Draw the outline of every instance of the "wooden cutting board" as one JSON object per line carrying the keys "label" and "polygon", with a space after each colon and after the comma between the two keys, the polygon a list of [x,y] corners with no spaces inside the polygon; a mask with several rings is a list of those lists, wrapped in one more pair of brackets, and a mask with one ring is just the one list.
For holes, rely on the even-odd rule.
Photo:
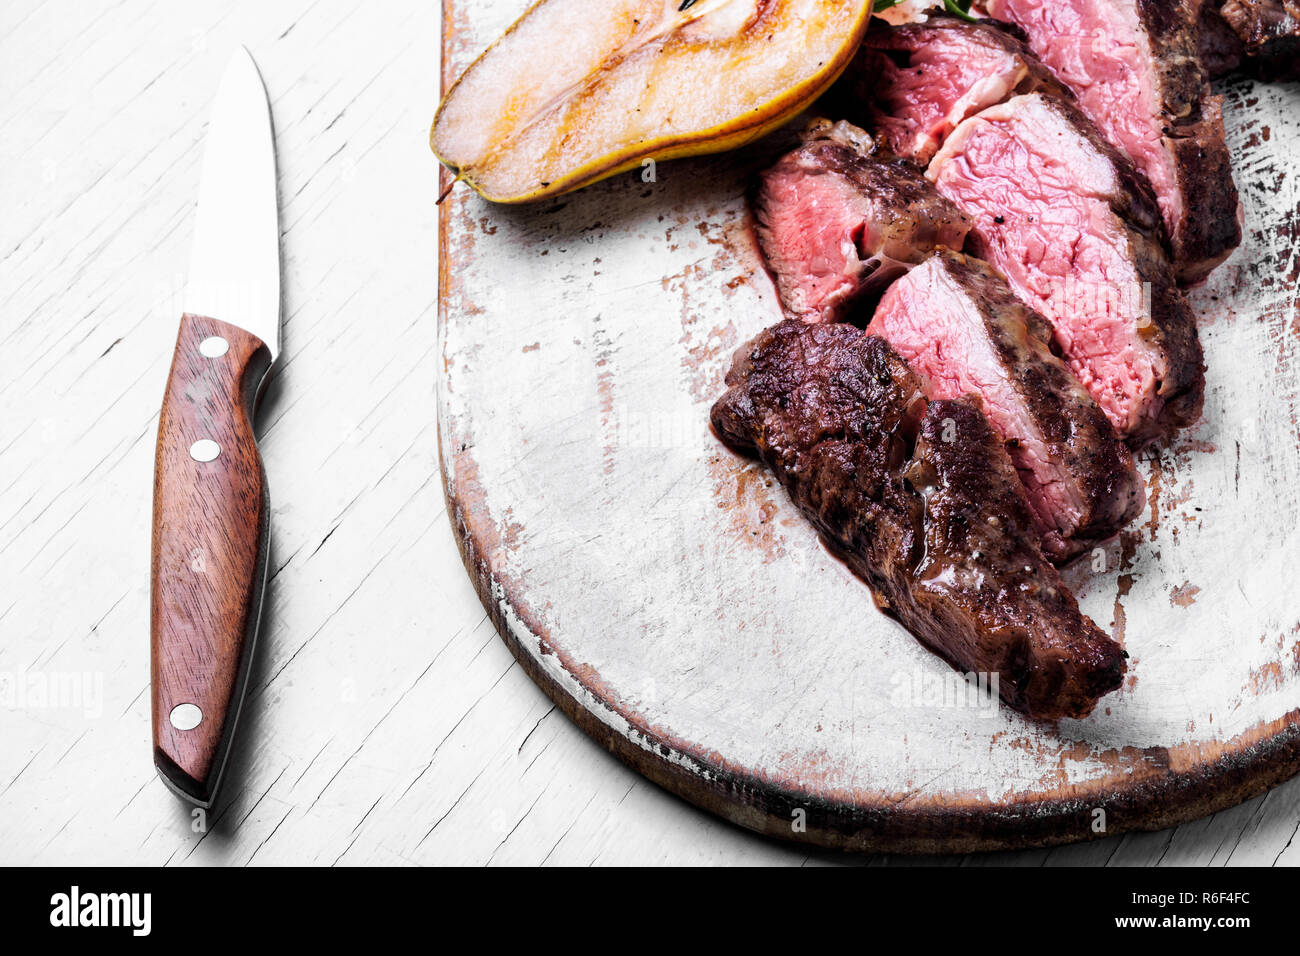
{"label": "wooden cutting board", "polygon": [[[493,207],[459,186],[443,205],[440,223],[440,444],[447,499],[467,569],[506,643],[533,679],[593,738],[660,785],[745,827],[826,846],[899,852],[936,852],[1047,845],[1175,824],[1242,802],[1300,771],[1300,299],[1300,86],[1227,82],[1225,111],[1246,217],[1244,245],[1191,299],[1200,317],[1208,370],[1204,420],[1142,463],[1151,499],[1145,513],[1095,562],[1086,558],[1065,572],[1084,609],[1129,650],[1130,677],[1088,720],[1039,725],[965,690],[948,667],[875,609],[867,588],[831,557],[764,469],[723,449],[708,431],[708,413],[734,349],[780,316],[773,290],[760,265],[743,196],[749,177],[780,149],[779,138],[737,154],[657,165],[654,182],[632,172],[569,196],[525,207]],[[444,2],[444,87],[525,8],[525,0]]]}

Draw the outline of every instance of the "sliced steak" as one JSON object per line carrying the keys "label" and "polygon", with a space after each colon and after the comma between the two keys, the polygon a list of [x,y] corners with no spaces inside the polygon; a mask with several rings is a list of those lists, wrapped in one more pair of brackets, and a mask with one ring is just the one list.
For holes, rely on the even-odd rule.
{"label": "sliced steak", "polygon": [[1080,106],[1111,142],[1130,157],[1154,187],[1168,231],[1176,274],[1181,282],[1198,282],[1231,253],[1241,240],[1240,208],[1223,127],[1220,98],[1212,95],[1198,55],[1199,11],[1187,0],[987,0],[989,15],[1018,24],[1027,34],[1031,49],[1075,92]]}
{"label": "sliced steak", "polygon": [[738,353],[727,379],[729,390],[712,408],[713,428],[730,446],[763,459],[826,542],[869,585],[878,605],[961,672],[998,673],[999,693],[1008,704],[1036,718],[1083,717],[1092,710],[1097,698],[1120,686],[1126,654],[1085,616],[1039,549],[1024,492],[1002,442],[975,404],[966,399],[925,402],[919,380],[887,342],[847,324],[814,325],[788,320],[764,332]]}
{"label": "sliced steak", "polygon": [[925,22],[891,25],[877,18],[873,22],[855,59],[827,96],[826,108],[867,129],[894,153],[925,165],[958,122],[1015,94],[1043,89],[1068,95],[1065,89],[1019,38],[989,21],[975,23],[936,13]]}
{"label": "sliced steak", "polygon": [[1021,304],[1001,276],[982,261],[955,253],[941,252],[890,286],[866,331],[886,339],[922,379],[927,397],[933,400],[977,396],[989,421],[1003,438],[1023,484],[1044,552],[1055,561],[1064,560],[1116,533],[1140,512],[1145,500],[1144,486],[1130,453],[1103,412],[1062,361],[1049,349],[1053,330],[1044,318]]}
{"label": "sliced steak", "polygon": [[1219,13],[1222,0],[1191,0],[1198,8],[1198,55],[1208,75],[1213,78],[1225,75],[1239,68],[1244,55],[1244,48],[1240,39]]}
{"label": "sliced steak", "polygon": [[1052,323],[1059,348],[1076,375],[1122,435],[1136,447],[1198,419],[1204,387],[1202,355],[1193,314],[1173,281],[1162,239],[1164,227],[1149,186],[1128,160],[1106,143],[1076,107],[1056,97],[1036,93],[1016,97],[961,123],[932,161],[926,174],[975,221],[967,247],[1003,273],[1018,296]]}
{"label": "sliced steak", "polygon": [[871,155],[871,137],[845,122],[832,125],[823,121],[810,130],[803,144],[761,175],[754,202],[758,239],[787,314],[811,322],[840,321],[854,304],[877,295],[894,279],[942,245],[960,248],[970,224],[952,203],[940,196],[917,168],[899,159]]}
{"label": "sliced steak", "polygon": [[1219,15],[1242,44],[1242,51],[1253,71],[1267,78],[1300,78],[1300,0],[1226,0],[1219,8]]}

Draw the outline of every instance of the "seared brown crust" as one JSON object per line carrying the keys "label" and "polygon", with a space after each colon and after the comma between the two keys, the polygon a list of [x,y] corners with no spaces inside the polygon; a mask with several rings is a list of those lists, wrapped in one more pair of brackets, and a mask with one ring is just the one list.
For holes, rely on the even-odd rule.
{"label": "seared brown crust", "polygon": [[911,473],[922,477],[933,472],[936,484],[924,494],[926,556],[914,577],[936,581],[954,571],[984,585],[908,588],[899,597],[916,600],[910,618],[936,622],[922,638],[961,669],[968,669],[969,650],[960,644],[961,623],[969,624],[972,613],[982,628],[978,635],[973,669],[998,672],[1012,687],[1004,700],[1033,717],[1086,716],[1098,698],[1120,686],[1125,670],[1125,652],[1079,611],[1077,603],[1035,545],[1023,492],[999,438],[980,411],[967,400],[932,402],[921,426]]}
{"label": "seared brown crust", "polygon": [[[1227,0],[1218,8],[1218,15],[1239,41],[1247,63],[1253,71],[1268,79],[1300,77],[1300,0]],[[1216,6],[1216,0],[1208,0],[1208,6]]]}
{"label": "seared brown crust", "polygon": [[[964,286],[975,293],[971,299],[978,304],[987,335],[1049,453],[1064,475],[1068,475],[1083,509],[1069,541],[1044,542],[1044,551],[1055,560],[1066,559],[1117,533],[1140,513],[1145,503],[1144,486],[1128,447],[1120,440],[1110,420],[1064,364],[1048,351],[1054,332],[1044,317],[1020,303],[998,273],[980,260],[954,253],[939,253],[940,264]],[[1027,342],[1022,329],[1034,340]]]}
{"label": "seared brown crust", "polygon": [[1155,264],[1140,255],[1139,271],[1150,290],[1151,322],[1142,334],[1165,354],[1167,362],[1157,393],[1165,403],[1160,417],[1129,434],[1126,439],[1132,448],[1139,449],[1152,442],[1167,438],[1174,428],[1192,426],[1202,415],[1205,382],[1203,353],[1193,313],[1182,292],[1167,280],[1167,266],[1163,259]]}
{"label": "seared brown crust", "polygon": [[[856,308],[874,303],[889,284],[944,243],[961,245],[970,222],[951,201],[940,194],[917,166],[889,154],[867,152],[874,147],[866,133],[847,123],[816,120],[802,134],[803,143],[759,176],[750,197],[756,220],[756,232],[767,269],[776,286],[785,314],[809,321],[842,321]],[[852,277],[853,289],[816,308],[799,308],[807,263],[786,262],[781,253],[782,219],[793,211],[785,208],[772,184],[803,176],[841,177],[863,200],[868,221],[860,221],[862,234],[855,238],[857,261],[845,266],[856,270]],[[840,210],[824,210],[829,215]]]}
{"label": "seared brown crust", "polygon": [[1196,122],[1177,125],[1168,140],[1186,205],[1184,215],[1171,237],[1171,246],[1179,279],[1185,284],[1200,281],[1241,243],[1242,233],[1240,201],[1232,172],[1222,115],[1222,97],[1207,94],[1200,102],[1199,118]]}
{"label": "seared brown crust", "polygon": [[1174,265],[1179,279],[1185,284],[1200,281],[1239,245],[1242,237],[1239,198],[1233,177],[1222,116],[1222,99],[1210,91],[1208,74],[1199,55],[1199,10],[1194,0],[1138,0],[1138,12],[1157,60],[1156,88],[1160,95],[1166,141],[1174,162],[1176,181],[1183,195],[1184,213],[1169,235]]}
{"label": "seared brown crust", "polygon": [[1199,282],[1241,243],[1240,202],[1233,177],[1222,117],[1222,99],[1210,91],[1208,74],[1199,55],[1199,9],[1194,0],[1137,0],[1139,18],[1148,35],[1157,70],[1155,81],[1161,104],[1165,141],[1173,159],[1176,183],[1183,196],[1183,215],[1170,231],[1169,239],[1174,267],[1180,283]]}
{"label": "seared brown crust", "polygon": [[1219,13],[1220,0],[1193,0],[1198,6],[1198,55],[1208,75],[1213,78],[1225,75],[1239,68],[1244,54],[1243,43]]}
{"label": "seared brown crust", "polygon": [[830,138],[812,138],[800,149],[785,158],[797,157],[807,165],[844,176],[865,193],[889,196],[896,201],[898,215],[918,215],[913,207],[921,206],[925,213],[917,217],[940,225],[966,219],[951,202],[937,193],[918,167],[886,153],[868,154]]}
{"label": "seared brown crust", "polygon": [[919,380],[885,341],[847,325],[811,325],[789,319],[767,330],[738,353],[726,380],[730,390],[713,406],[712,423],[719,436],[734,448],[761,457],[828,544],[870,586],[878,604],[961,672],[998,673],[999,692],[1005,702],[1035,718],[1081,717],[1123,680],[1125,652],[1085,617],[1039,549],[1022,487],[1001,440],[969,400],[924,402]]}

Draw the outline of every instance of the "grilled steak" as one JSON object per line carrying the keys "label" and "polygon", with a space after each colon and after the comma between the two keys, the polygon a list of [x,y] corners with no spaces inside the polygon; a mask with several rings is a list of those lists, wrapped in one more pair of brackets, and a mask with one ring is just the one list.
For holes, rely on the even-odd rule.
{"label": "grilled steak", "polygon": [[827,543],[869,585],[878,604],[960,672],[998,673],[999,693],[1008,704],[1036,718],[1084,717],[1098,698],[1120,686],[1126,654],[1085,616],[1041,552],[1020,483],[1000,438],[974,403],[966,399],[925,402],[919,380],[886,341],[846,324],[809,325],[789,319],[764,332],[738,353],[727,379],[729,390],[714,406],[711,420],[719,436],[736,449],[762,458]]}
{"label": "grilled steak", "polygon": [[761,176],[754,203],[759,241],[787,314],[810,322],[839,321],[856,302],[879,295],[890,282],[939,246],[961,247],[969,224],[953,204],[942,198],[916,168],[900,160],[870,156],[871,140],[863,131],[846,123],[821,123],[812,129],[801,147],[788,154]]}
{"label": "grilled steak", "polygon": [[1019,39],[990,22],[973,23],[942,14],[932,14],[926,22],[912,22],[895,26],[877,18],[873,22],[856,57],[824,101],[826,108],[867,129],[894,153],[925,165],[958,122],[1015,94],[1042,89],[1068,95],[1065,89]]}
{"label": "grilled steak", "polygon": [[1139,513],[1145,500],[1143,483],[1130,453],[1100,408],[1050,347],[1052,331],[1047,321],[1018,301],[1002,277],[981,260],[942,251],[890,286],[866,331],[886,339],[921,378],[928,399],[955,399],[971,393],[979,398],[985,415],[1007,444],[1010,457],[1020,475],[1044,553],[1058,562],[1116,533]]}
{"label": "grilled steak", "polygon": [[975,221],[968,246],[1004,274],[1019,297],[1053,324],[1056,342],[1072,369],[1120,433],[1134,445],[1142,444],[1199,418],[1204,386],[1202,355],[1192,311],[1173,283],[1162,239],[1164,227],[1149,186],[1128,160],[1107,144],[1076,107],[1056,97],[1035,93],[1013,98],[961,123],[932,161],[926,174]]}
{"label": "grilled steak", "polygon": [[1110,141],[1130,157],[1154,187],[1168,231],[1175,271],[1181,282],[1198,282],[1231,253],[1241,240],[1238,196],[1232,177],[1221,113],[1221,99],[1212,95],[1198,56],[1198,11],[1190,0],[1003,0],[987,0],[989,15],[1018,24],[1027,34],[1031,49],[1075,92],[1080,106]]}
{"label": "grilled steak", "polygon": [[1198,7],[1198,52],[1202,65],[1210,77],[1223,76],[1239,68],[1244,55],[1244,49],[1241,40],[1218,12],[1222,0],[1191,0]]}
{"label": "grilled steak", "polygon": [[1300,0],[1227,0],[1219,6],[1219,15],[1240,41],[1243,53],[1253,70],[1267,78],[1300,77]]}

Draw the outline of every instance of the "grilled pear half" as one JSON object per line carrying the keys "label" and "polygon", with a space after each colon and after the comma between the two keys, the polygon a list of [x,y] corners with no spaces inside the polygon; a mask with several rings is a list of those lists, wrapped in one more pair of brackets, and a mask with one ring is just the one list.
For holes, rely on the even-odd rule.
{"label": "grilled pear half", "polygon": [[446,94],[435,116],[430,143],[437,158],[488,200],[506,203],[527,202],[569,191],[644,163],[738,147],[781,125],[823,92],[845,68],[859,45],[871,15],[870,0],[539,0],[472,64]]}

